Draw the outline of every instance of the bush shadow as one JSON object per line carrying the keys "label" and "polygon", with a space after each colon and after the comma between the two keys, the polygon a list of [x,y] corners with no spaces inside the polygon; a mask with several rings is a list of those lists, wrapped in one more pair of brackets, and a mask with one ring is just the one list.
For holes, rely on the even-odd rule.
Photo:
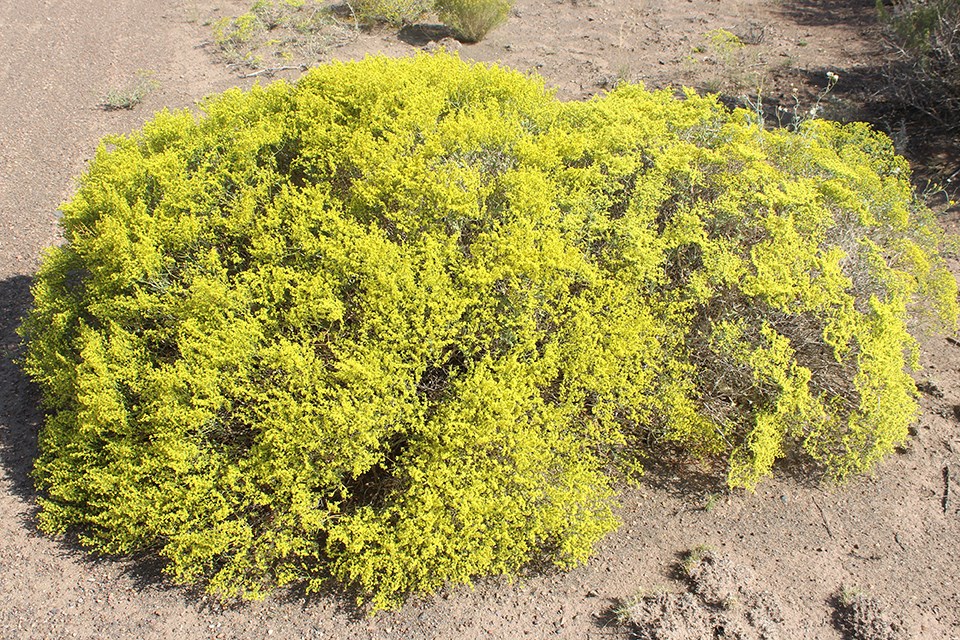
{"label": "bush shadow", "polygon": [[450,28],[445,25],[439,24],[417,24],[413,25],[407,25],[401,28],[397,35],[399,40],[409,45],[417,47],[423,47],[435,42],[454,37],[454,33]]}
{"label": "bush shadow", "polygon": [[800,25],[820,27],[834,25],[840,25],[852,28],[868,26],[877,22],[876,2],[872,0],[789,0],[782,4],[781,11],[783,15]]}
{"label": "bush shadow", "polygon": [[[706,460],[698,460],[679,450],[670,450],[667,454],[656,458],[648,458],[643,461],[644,473],[640,483],[662,492],[672,498],[688,503],[711,496],[717,496],[731,492],[727,484],[727,460],[722,457]],[[794,446],[789,446],[785,455],[776,461],[770,476],[759,479],[761,484],[767,479],[776,478],[810,489],[822,487],[829,471]]]}
{"label": "bush shadow", "polygon": [[[592,626],[602,631],[618,635],[618,631],[629,632],[632,626],[624,616],[624,612],[628,610],[629,604],[625,598],[614,597],[606,599],[606,604],[600,612],[592,616],[591,620]],[[631,634],[627,637],[638,637]]]}
{"label": "bush shadow", "polygon": [[[24,352],[22,341],[17,331],[32,302],[30,288],[33,279],[25,275],[17,275],[0,281],[0,399],[0,462],[16,496],[26,503],[35,503],[36,492],[30,473],[37,455],[38,447],[38,434],[43,417],[38,389],[26,376],[19,364]],[[35,509],[30,512],[30,519],[35,513]]]}
{"label": "bush shadow", "polygon": [[670,450],[655,458],[651,457],[646,458],[642,461],[644,473],[640,484],[652,487],[663,492],[672,498],[687,502],[709,494],[718,494],[727,490],[725,468],[721,461],[698,461],[679,450]]}

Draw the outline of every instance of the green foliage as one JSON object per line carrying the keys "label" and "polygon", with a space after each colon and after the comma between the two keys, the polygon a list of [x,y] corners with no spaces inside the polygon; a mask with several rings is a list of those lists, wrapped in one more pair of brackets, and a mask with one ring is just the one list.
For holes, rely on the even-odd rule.
{"label": "green foliage", "polygon": [[479,42],[493,29],[506,21],[513,6],[513,0],[435,0],[436,9],[442,22],[453,29],[459,40],[470,43]]}
{"label": "green foliage", "polygon": [[215,42],[222,47],[235,46],[246,44],[259,32],[266,29],[267,25],[263,23],[257,12],[251,11],[234,18],[224,18],[218,21],[213,25]]}
{"label": "green foliage", "polygon": [[433,5],[433,0],[351,0],[350,4],[359,19],[366,23],[385,23],[396,26],[401,26],[415,23],[431,10]]}
{"label": "green foliage", "polygon": [[44,531],[79,530],[85,543],[107,553],[157,552],[176,582],[201,584],[224,596],[254,597],[291,581],[319,590],[330,576],[353,587],[377,609],[483,575],[514,575],[533,559],[569,566],[586,560],[594,543],[615,526],[615,473],[678,447],[699,458],[728,459],[730,485],[753,487],[787,451],[804,452],[837,479],[865,469],[903,440],[917,409],[907,365],[917,358],[907,319],[953,327],[957,317],[956,284],[937,252],[943,236],[910,189],[907,166],[884,137],[864,126],[808,121],[797,132],[761,130],[744,111],[729,112],[713,99],[626,86],[586,103],[559,103],[536,79],[439,55],[323,66],[297,82],[224,93],[203,103],[204,115],[163,111],[133,135],[106,139],[63,212],[65,244],[48,252],[34,286],[35,305],[24,325],[27,373],[41,386],[47,415],[35,468]]}
{"label": "green foliage", "polygon": [[889,8],[878,0],[877,7],[889,41],[901,55],[901,61],[888,69],[891,97],[911,107],[919,108],[953,124],[960,122],[960,0],[895,0]]}

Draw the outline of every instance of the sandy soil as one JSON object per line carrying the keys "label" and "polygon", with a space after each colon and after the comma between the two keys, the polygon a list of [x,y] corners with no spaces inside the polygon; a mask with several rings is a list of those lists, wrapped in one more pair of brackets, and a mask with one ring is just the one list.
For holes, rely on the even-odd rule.
{"label": "sandy soil", "polygon": [[[29,475],[41,418],[35,391],[13,363],[21,349],[14,330],[29,301],[29,283],[43,250],[58,241],[57,211],[102,135],[134,129],[159,108],[188,106],[210,92],[252,84],[211,54],[209,20],[242,12],[250,3],[224,0],[42,0],[0,3],[0,421],[0,638],[626,638],[632,628],[618,624],[613,611],[639,594],[697,592],[676,570],[684,552],[705,544],[777,603],[778,618],[768,638],[882,638],[855,620],[880,611],[904,638],[960,638],[960,545],[960,340],[936,337],[925,344],[923,414],[906,446],[867,476],[839,488],[818,486],[787,465],[753,494],[725,494],[720,478],[689,468],[653,468],[641,488],[623,493],[622,528],[603,541],[589,564],[565,574],[533,574],[513,584],[491,579],[368,620],[334,594],[308,600],[294,590],[262,602],[225,608],[166,584],[151,561],[94,559],[69,542],[40,536],[34,527],[35,499]],[[821,103],[831,114],[848,118],[867,102],[881,52],[870,0],[706,0],[568,1],[518,0],[510,21],[481,44],[460,48],[463,57],[539,72],[563,99],[581,99],[625,78],[658,86],[690,84],[753,96],[760,85],[765,104],[809,109],[832,70],[842,81]],[[324,58],[358,58],[373,51],[402,56],[431,45],[432,29],[358,33]],[[98,106],[107,91],[132,83],[138,70],[150,70],[160,86],[137,109],[107,112]],[[753,43],[732,58],[704,48],[703,33],[725,28]],[[920,171],[941,178],[959,167],[949,150],[926,156]],[[674,637],[740,637],[708,625],[702,636],[691,625]],[[843,586],[869,598],[844,609],[837,596]],[[960,212],[943,213],[943,222],[957,231]],[[888,129],[904,143],[911,133],[901,124]]]}

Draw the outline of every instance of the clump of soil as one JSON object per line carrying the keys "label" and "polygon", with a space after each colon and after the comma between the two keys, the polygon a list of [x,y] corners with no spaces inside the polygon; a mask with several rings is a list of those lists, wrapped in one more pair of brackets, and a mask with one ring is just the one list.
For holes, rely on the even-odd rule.
{"label": "clump of soil", "polygon": [[622,618],[632,627],[633,637],[643,640],[775,640],[786,637],[783,633],[784,616],[780,599],[773,594],[758,588],[752,572],[738,565],[727,557],[705,549],[697,549],[689,553],[683,566],[688,590],[678,593],[662,593],[645,597],[626,607],[622,612]]}
{"label": "clump of soil", "polygon": [[844,590],[834,599],[835,613],[834,618],[837,628],[843,633],[843,637],[847,640],[907,640],[908,636],[904,629],[901,620],[889,614],[879,599],[861,594],[851,594]]}

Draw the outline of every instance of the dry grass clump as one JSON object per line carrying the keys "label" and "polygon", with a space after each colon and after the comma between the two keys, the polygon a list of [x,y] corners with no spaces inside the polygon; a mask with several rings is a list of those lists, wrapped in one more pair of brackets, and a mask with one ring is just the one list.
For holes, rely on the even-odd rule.
{"label": "dry grass clump", "polygon": [[479,42],[493,29],[506,21],[513,6],[513,0],[436,0],[436,8],[442,22],[452,28],[460,40],[466,42]]}
{"label": "dry grass clump", "polygon": [[278,70],[302,67],[314,63],[331,48],[342,45],[355,37],[357,25],[342,21],[331,7],[315,0],[257,0],[248,11],[238,16],[222,18],[212,24],[214,46],[217,53],[231,66],[254,71],[258,75],[269,75]]}
{"label": "dry grass clump", "polygon": [[140,104],[144,98],[159,87],[159,82],[154,79],[152,72],[141,70],[137,72],[135,80],[125,86],[109,90],[102,98],[100,105],[104,110],[112,111],[119,110],[129,110]]}

